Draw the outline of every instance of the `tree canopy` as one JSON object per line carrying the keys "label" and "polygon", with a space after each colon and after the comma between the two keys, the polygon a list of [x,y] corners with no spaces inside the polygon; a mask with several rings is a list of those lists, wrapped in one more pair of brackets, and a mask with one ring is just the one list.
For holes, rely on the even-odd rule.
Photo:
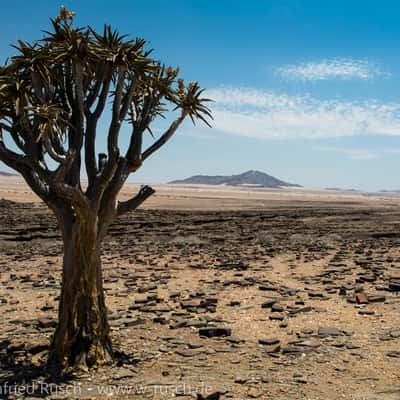
{"label": "tree canopy", "polygon": [[[15,47],[18,52],[7,64],[0,67],[0,160],[15,170],[19,171],[38,196],[54,210],[64,207],[81,208],[89,207],[100,212],[104,206],[113,201],[129,175],[140,167],[144,161],[169,140],[187,116],[193,121],[199,119],[208,125],[211,115],[206,103],[211,100],[202,97],[203,91],[197,82],[186,83],[179,76],[179,69],[166,66],[152,57],[152,50],[147,48],[147,42],[142,38],[131,39],[106,25],[101,33],[89,27],[73,27],[74,14],[63,7],[57,18],[51,20],[52,30],[44,32],[43,38],[32,43],[20,41]],[[149,147],[144,148],[143,136],[148,133],[154,137],[151,130],[152,123],[159,117],[165,117],[172,110],[178,114],[162,135],[155,139]],[[107,154],[96,154],[96,140],[99,134],[97,127],[100,119],[104,115],[109,116],[107,136]],[[119,147],[119,136],[123,123],[129,124],[131,132],[128,146],[123,152]],[[117,215],[130,209],[130,202],[118,204]],[[83,190],[81,184],[83,162],[87,176],[87,187]],[[135,204],[151,193],[146,189],[131,201]]]}

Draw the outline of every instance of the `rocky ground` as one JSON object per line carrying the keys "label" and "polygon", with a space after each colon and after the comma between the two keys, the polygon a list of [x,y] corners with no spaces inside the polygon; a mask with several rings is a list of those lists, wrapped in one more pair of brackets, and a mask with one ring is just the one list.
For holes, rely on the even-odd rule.
{"label": "rocky ground", "polygon": [[55,322],[59,289],[62,245],[52,215],[40,203],[18,204],[2,200],[0,206],[0,398],[64,398],[167,399],[171,398],[224,399],[320,399],[389,400],[400,399],[400,225],[400,207],[394,206],[358,207],[343,205],[296,206],[252,211],[185,211],[139,210],[114,223],[104,249],[105,285],[114,344],[118,357],[115,365],[59,382],[48,381],[41,370]]}

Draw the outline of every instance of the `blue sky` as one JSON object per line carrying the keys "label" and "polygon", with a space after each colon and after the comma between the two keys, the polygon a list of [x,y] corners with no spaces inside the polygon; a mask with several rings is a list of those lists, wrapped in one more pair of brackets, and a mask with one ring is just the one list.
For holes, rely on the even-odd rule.
{"label": "blue sky", "polygon": [[61,3],[77,13],[76,22],[101,29],[104,23],[110,23],[122,32],[146,38],[155,50],[155,55],[167,64],[180,66],[182,75],[189,80],[197,80],[209,90],[209,96],[215,99],[213,129],[186,124],[174,138],[145,164],[131,180],[142,182],[162,182],[195,174],[230,174],[252,169],[261,170],[285,180],[309,187],[338,187],[371,190],[400,188],[400,110],[400,3],[396,1],[383,1],[241,0],[216,0],[90,1],[65,0],[61,2],[38,0],[31,2],[18,0],[2,4],[0,31],[0,61],[13,53],[8,45],[19,39],[31,40],[40,37],[40,30],[49,27],[48,18],[57,14]]}

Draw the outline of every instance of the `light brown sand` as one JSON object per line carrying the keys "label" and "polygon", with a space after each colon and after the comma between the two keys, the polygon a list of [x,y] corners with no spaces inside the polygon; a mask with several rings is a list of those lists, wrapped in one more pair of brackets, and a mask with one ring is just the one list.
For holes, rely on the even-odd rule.
{"label": "light brown sand", "polygon": [[[151,185],[157,192],[143,206],[143,208],[152,209],[213,210],[255,209],[277,207],[284,207],[296,205],[303,206],[312,206],[318,204],[335,206],[343,206],[368,207],[372,206],[400,204],[400,197],[395,194],[372,194],[357,192],[336,191],[298,188],[286,188],[278,189],[233,187],[205,185],[177,185],[155,184]],[[21,202],[34,202],[41,200],[34,194],[21,177],[6,177],[0,176],[0,198]],[[140,187],[139,184],[127,183],[120,193],[120,200],[125,200],[136,194]]]}

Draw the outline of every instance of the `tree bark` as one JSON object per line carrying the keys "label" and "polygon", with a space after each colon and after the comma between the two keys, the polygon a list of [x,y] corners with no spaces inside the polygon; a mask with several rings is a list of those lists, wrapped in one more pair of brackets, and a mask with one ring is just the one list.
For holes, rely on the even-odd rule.
{"label": "tree bark", "polygon": [[48,362],[50,369],[58,373],[72,369],[85,369],[110,362],[112,358],[112,348],[104,296],[101,263],[101,238],[97,231],[97,216],[77,215],[65,217],[60,222],[64,245],[64,251],[62,285],[59,307],[59,321],[51,345]]}

